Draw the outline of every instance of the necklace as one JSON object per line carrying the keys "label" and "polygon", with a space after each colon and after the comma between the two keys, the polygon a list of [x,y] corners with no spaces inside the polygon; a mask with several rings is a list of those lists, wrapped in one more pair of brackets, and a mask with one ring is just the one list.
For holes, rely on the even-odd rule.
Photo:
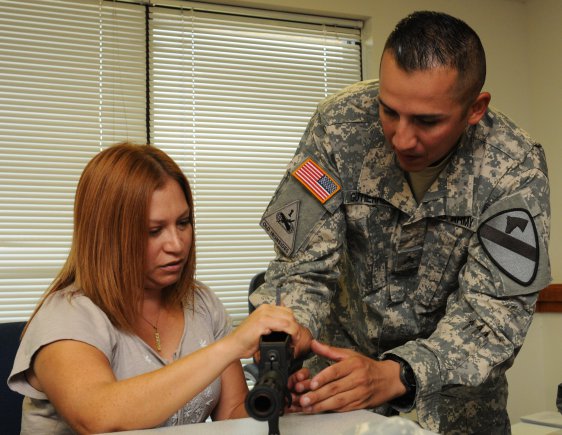
{"label": "necklace", "polygon": [[147,320],[141,312],[141,315],[142,319],[150,325],[153,329],[154,338],[155,342],[155,346],[158,352],[161,352],[161,345],[160,336],[158,328],[158,324],[160,316],[160,307],[159,309],[156,324],[154,324]]}

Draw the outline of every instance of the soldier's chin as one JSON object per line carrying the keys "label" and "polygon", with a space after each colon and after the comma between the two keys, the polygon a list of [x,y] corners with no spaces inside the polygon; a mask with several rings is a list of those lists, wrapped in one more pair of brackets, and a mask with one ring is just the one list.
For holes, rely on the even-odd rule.
{"label": "soldier's chin", "polygon": [[417,172],[421,171],[427,167],[423,161],[420,157],[397,156],[397,160],[399,165],[401,169],[407,172]]}

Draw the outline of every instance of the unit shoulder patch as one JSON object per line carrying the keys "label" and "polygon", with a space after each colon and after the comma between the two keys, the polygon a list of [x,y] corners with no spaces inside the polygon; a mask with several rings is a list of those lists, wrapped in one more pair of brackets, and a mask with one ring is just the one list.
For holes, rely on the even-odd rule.
{"label": "unit shoulder patch", "polygon": [[307,158],[292,174],[299,182],[323,204],[341,189],[340,185],[331,177],[316,163],[311,158]]}
{"label": "unit shoulder patch", "polygon": [[260,224],[286,256],[288,256],[293,252],[299,216],[299,209],[300,201],[297,200],[288,204],[277,210],[263,217]]}
{"label": "unit shoulder patch", "polygon": [[491,217],[481,224],[477,232],[479,240],[488,256],[497,267],[510,278],[522,286],[528,286],[535,280],[539,263],[539,246],[538,235],[534,221],[528,210],[516,208],[500,212]]}

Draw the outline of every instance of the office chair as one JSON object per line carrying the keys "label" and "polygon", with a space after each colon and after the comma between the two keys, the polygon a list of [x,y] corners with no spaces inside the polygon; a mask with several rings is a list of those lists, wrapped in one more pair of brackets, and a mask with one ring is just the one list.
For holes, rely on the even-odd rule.
{"label": "office chair", "polygon": [[[265,270],[254,275],[251,280],[249,284],[248,300],[249,314],[253,312],[256,308],[250,303],[249,297],[260,285],[264,283],[265,279]],[[254,363],[248,363],[250,364],[245,364],[243,368],[246,381],[253,385],[257,380],[259,375],[259,371],[258,366]]]}
{"label": "office chair", "polygon": [[8,323],[0,323],[0,413],[2,416],[0,419],[0,433],[4,435],[20,435],[23,396],[10,390],[7,386],[7,379],[12,369],[15,356],[20,341],[20,337],[26,322],[12,322]]}
{"label": "office chair", "polygon": [[264,283],[265,279],[265,271],[261,271],[263,272],[259,272],[253,276],[251,280],[249,285],[248,300],[249,310],[249,314],[253,312],[255,308],[251,303],[249,300],[249,296],[262,284]]}

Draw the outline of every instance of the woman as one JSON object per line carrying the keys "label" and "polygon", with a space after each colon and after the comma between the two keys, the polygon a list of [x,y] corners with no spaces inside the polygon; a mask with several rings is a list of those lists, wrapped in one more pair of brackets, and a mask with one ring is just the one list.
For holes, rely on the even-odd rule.
{"label": "woman", "polygon": [[209,416],[216,420],[245,416],[244,404],[247,388],[239,359],[256,353],[260,335],[276,330],[285,331],[298,340],[301,330],[289,309],[265,305],[258,309],[233,332],[224,308],[211,291],[195,280],[195,249],[193,199],[187,179],[172,159],[163,152],[151,146],[120,144],[102,151],[89,162],[80,179],[75,197],[73,241],[67,261],[33,314],[25,332],[9,380],[9,387],[25,395],[21,433],[92,433],[201,422]]}

